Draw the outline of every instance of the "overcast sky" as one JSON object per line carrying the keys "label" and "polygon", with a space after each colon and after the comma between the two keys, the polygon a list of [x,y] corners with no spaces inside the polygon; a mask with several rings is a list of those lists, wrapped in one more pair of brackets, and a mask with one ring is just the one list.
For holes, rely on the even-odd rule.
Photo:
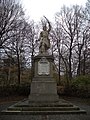
{"label": "overcast sky", "polygon": [[43,17],[44,14],[51,22],[53,20],[54,18],[55,13],[60,11],[60,8],[64,5],[68,6],[72,5],[76,5],[76,4],[80,5],[85,6],[85,2],[86,4],[87,0],[21,0],[22,2],[23,7],[26,12],[27,15],[31,17],[30,18],[34,20],[35,22],[40,21],[41,17]]}

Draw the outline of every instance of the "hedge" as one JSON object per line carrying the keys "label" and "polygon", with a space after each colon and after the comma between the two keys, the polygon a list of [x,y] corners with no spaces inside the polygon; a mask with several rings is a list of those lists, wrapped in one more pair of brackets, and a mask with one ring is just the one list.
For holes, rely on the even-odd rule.
{"label": "hedge", "polygon": [[19,85],[10,85],[4,86],[0,86],[0,97],[10,96],[17,95],[21,95],[25,96],[29,95],[30,91],[30,85],[28,84],[21,84]]}

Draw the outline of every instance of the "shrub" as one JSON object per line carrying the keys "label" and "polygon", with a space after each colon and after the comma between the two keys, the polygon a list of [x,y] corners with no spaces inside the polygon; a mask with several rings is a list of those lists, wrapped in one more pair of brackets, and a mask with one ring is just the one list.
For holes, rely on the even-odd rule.
{"label": "shrub", "polygon": [[58,94],[61,95],[69,96],[80,97],[84,97],[89,98],[90,96],[90,75],[87,75],[83,76],[79,76],[73,79],[72,80],[69,85],[69,87],[67,84],[65,85],[63,93],[60,92],[60,90],[58,90]]}
{"label": "shrub", "polygon": [[79,76],[73,79],[71,84],[69,93],[74,96],[85,97],[90,97],[90,76],[88,75],[84,76]]}
{"label": "shrub", "polygon": [[8,96],[19,95],[25,96],[29,95],[30,91],[30,85],[28,84],[21,84],[19,85],[10,85],[4,86],[0,86],[0,97],[4,97]]}

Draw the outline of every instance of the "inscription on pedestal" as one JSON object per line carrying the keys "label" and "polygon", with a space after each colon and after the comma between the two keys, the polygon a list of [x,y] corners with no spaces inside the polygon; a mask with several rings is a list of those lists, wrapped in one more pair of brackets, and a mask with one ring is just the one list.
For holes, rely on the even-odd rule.
{"label": "inscription on pedestal", "polygon": [[42,57],[38,63],[38,74],[41,75],[49,75],[50,73],[50,64],[46,58],[47,57]]}

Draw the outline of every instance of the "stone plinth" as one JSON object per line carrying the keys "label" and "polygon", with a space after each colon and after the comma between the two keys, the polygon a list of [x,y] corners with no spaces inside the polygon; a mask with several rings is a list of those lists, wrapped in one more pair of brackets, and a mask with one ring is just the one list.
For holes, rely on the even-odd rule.
{"label": "stone plinth", "polygon": [[53,56],[45,55],[39,55],[35,57],[34,58],[34,77],[31,84],[31,92],[29,96],[29,103],[36,102],[55,102],[59,101],[59,99],[57,93],[57,87],[56,82],[53,78],[53,64],[54,60]]}

